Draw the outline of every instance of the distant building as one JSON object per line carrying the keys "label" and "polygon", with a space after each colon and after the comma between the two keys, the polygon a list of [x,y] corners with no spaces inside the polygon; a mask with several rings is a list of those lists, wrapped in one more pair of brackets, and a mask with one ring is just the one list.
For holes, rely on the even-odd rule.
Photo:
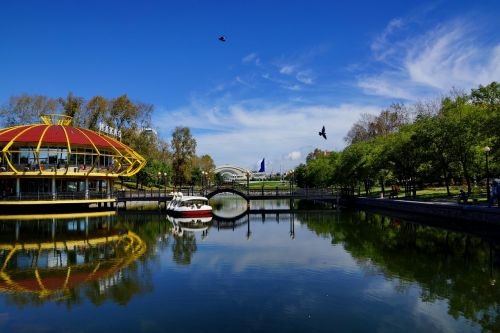
{"label": "distant building", "polygon": [[216,174],[220,174],[226,182],[237,181],[246,181],[248,176],[250,180],[265,180],[266,176],[264,172],[253,172],[245,168],[232,165],[223,165],[216,168],[215,171]]}

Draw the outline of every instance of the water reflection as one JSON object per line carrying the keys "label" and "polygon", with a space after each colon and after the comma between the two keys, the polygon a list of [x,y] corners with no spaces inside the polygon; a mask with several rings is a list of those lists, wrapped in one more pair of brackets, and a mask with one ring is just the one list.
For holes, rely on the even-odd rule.
{"label": "water reflection", "polygon": [[182,218],[167,215],[167,219],[172,225],[172,233],[174,238],[174,242],[172,245],[173,259],[177,264],[187,265],[191,263],[192,257],[197,250],[196,238],[195,233],[200,232],[202,241],[208,236],[208,230],[211,224],[212,217]]}
{"label": "water reflection", "polygon": [[430,227],[420,224],[407,222],[398,218],[363,212],[342,214],[340,219],[327,215],[317,215],[297,214],[297,220],[319,235],[331,238],[332,245],[340,245],[351,254],[360,267],[373,274],[373,270],[383,275],[386,280],[399,280],[399,292],[404,293],[411,288],[411,283],[417,283],[421,288],[420,300],[424,302],[434,302],[445,299],[448,303],[448,313],[455,318],[462,316],[480,325],[485,330],[497,332],[500,328],[500,289],[497,284],[500,268],[499,238],[491,238],[491,233],[485,230],[481,236]]}
{"label": "water reflection", "polygon": [[[9,301],[19,305],[31,303],[38,304],[48,300],[71,304],[80,302],[82,293],[96,304],[109,297],[119,302],[126,299],[125,295],[131,293],[115,292],[122,284],[127,283],[130,270],[124,270],[146,252],[146,244],[134,231],[115,228],[113,212],[88,215],[62,215],[49,218],[45,216],[21,216],[3,217],[0,221],[0,292],[8,294]],[[85,285],[84,290],[80,290],[81,285]]]}
{"label": "water reflection", "polygon": [[[455,230],[453,226],[430,227],[423,224],[429,222],[388,215],[363,212],[339,212],[320,206],[297,203],[292,211],[286,202],[247,207],[243,200],[241,207],[232,203],[221,212],[216,209],[213,219],[179,219],[153,212],[125,212],[118,215],[39,217],[29,220],[17,218],[0,220],[0,293],[0,314],[10,312],[12,323],[20,323],[30,310],[12,311],[12,304],[18,308],[38,305],[34,315],[40,322],[55,309],[46,303],[64,304],[73,311],[62,311],[60,331],[70,331],[75,322],[82,323],[81,331],[147,331],[150,326],[161,332],[167,327],[174,331],[220,332],[229,327],[243,331],[305,331],[326,332],[336,328],[340,331],[427,330],[469,330],[500,331],[500,290],[498,280],[500,269],[499,235],[495,230]],[[95,327],[80,319],[94,316],[118,318],[112,321],[102,319]],[[0,320],[0,331],[16,331],[13,324],[3,326]],[[418,313],[418,305],[429,311]],[[434,316],[428,314],[437,309],[441,312]],[[224,320],[220,320],[220,313],[226,313]],[[94,306],[85,306],[88,299]],[[96,307],[107,302],[110,306]]]}

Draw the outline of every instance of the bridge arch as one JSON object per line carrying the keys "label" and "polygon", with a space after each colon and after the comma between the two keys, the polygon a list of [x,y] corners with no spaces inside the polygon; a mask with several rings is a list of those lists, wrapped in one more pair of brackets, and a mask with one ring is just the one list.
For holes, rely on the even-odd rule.
{"label": "bridge arch", "polygon": [[206,197],[207,199],[211,199],[213,197],[218,194],[225,193],[231,193],[239,196],[246,200],[248,203],[249,199],[248,196],[244,193],[240,191],[233,188],[220,188],[216,189],[207,194]]}

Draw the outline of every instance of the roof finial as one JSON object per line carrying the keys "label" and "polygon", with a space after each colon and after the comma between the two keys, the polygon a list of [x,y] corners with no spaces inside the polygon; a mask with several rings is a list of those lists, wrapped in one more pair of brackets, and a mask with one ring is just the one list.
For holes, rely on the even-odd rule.
{"label": "roof finial", "polygon": [[68,126],[72,124],[72,117],[70,116],[59,114],[47,114],[43,115],[39,115],[45,125],[64,125]]}

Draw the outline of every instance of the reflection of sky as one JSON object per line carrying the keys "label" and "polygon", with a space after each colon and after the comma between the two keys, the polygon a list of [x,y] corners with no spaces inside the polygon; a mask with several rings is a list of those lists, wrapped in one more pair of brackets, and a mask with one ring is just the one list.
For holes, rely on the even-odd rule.
{"label": "reflection of sky", "polygon": [[[250,222],[251,236],[247,241],[247,225],[243,224],[234,230],[226,229],[218,231],[216,225],[210,227],[208,238],[197,237],[197,250],[190,266],[178,266],[171,261],[171,253],[163,253],[161,278],[157,280],[156,286],[166,280],[179,288],[166,291],[176,302],[188,307],[191,302],[200,302],[207,307],[206,311],[214,316],[225,314],[223,321],[233,330],[246,331],[288,331],[292,332],[369,331],[392,332],[398,331],[419,332],[427,330],[447,332],[466,331],[478,331],[478,327],[468,327],[469,323],[460,318],[456,320],[447,314],[447,302],[442,300],[427,304],[420,300],[420,287],[413,283],[401,281],[396,277],[388,279],[369,261],[360,266],[341,245],[332,246],[330,237],[320,238],[295,218],[295,239],[290,239],[290,216],[281,215],[279,224],[271,215],[267,215],[264,223],[260,216],[251,216]],[[187,327],[195,330],[202,327],[190,322]],[[189,321],[188,315],[181,315],[182,319]],[[215,322],[207,323],[218,326]]]}
{"label": "reflection of sky", "polygon": [[[158,257],[135,263],[142,273],[149,271],[152,279],[152,292],[134,295],[124,306],[107,301],[95,306],[85,296],[70,308],[61,303],[51,303],[38,306],[15,307],[0,296],[0,332],[112,332],[116,331],[131,332],[328,332],[336,331],[361,332],[412,332],[433,331],[450,332],[477,331],[481,329],[459,318],[455,320],[447,313],[448,307],[447,300],[438,300],[428,304],[420,299],[421,289],[417,284],[401,280],[396,276],[386,277],[370,260],[356,261],[341,244],[332,245],[330,236],[318,236],[296,217],[294,221],[295,239],[290,238],[290,214],[281,214],[278,222],[274,214],[268,214],[264,221],[260,215],[251,215],[250,222],[251,237],[247,240],[247,224],[243,223],[235,228],[218,230],[215,223],[211,225],[206,238],[202,239],[202,232],[193,232],[197,247],[191,254],[191,264],[181,265],[173,261],[173,250],[176,240],[169,234],[169,246],[154,249]],[[109,292],[114,293],[119,286],[110,283]],[[149,223],[141,221],[138,228]],[[152,251],[155,245],[147,244]],[[125,269],[123,279],[127,278]],[[130,287],[126,283],[122,288]]]}

